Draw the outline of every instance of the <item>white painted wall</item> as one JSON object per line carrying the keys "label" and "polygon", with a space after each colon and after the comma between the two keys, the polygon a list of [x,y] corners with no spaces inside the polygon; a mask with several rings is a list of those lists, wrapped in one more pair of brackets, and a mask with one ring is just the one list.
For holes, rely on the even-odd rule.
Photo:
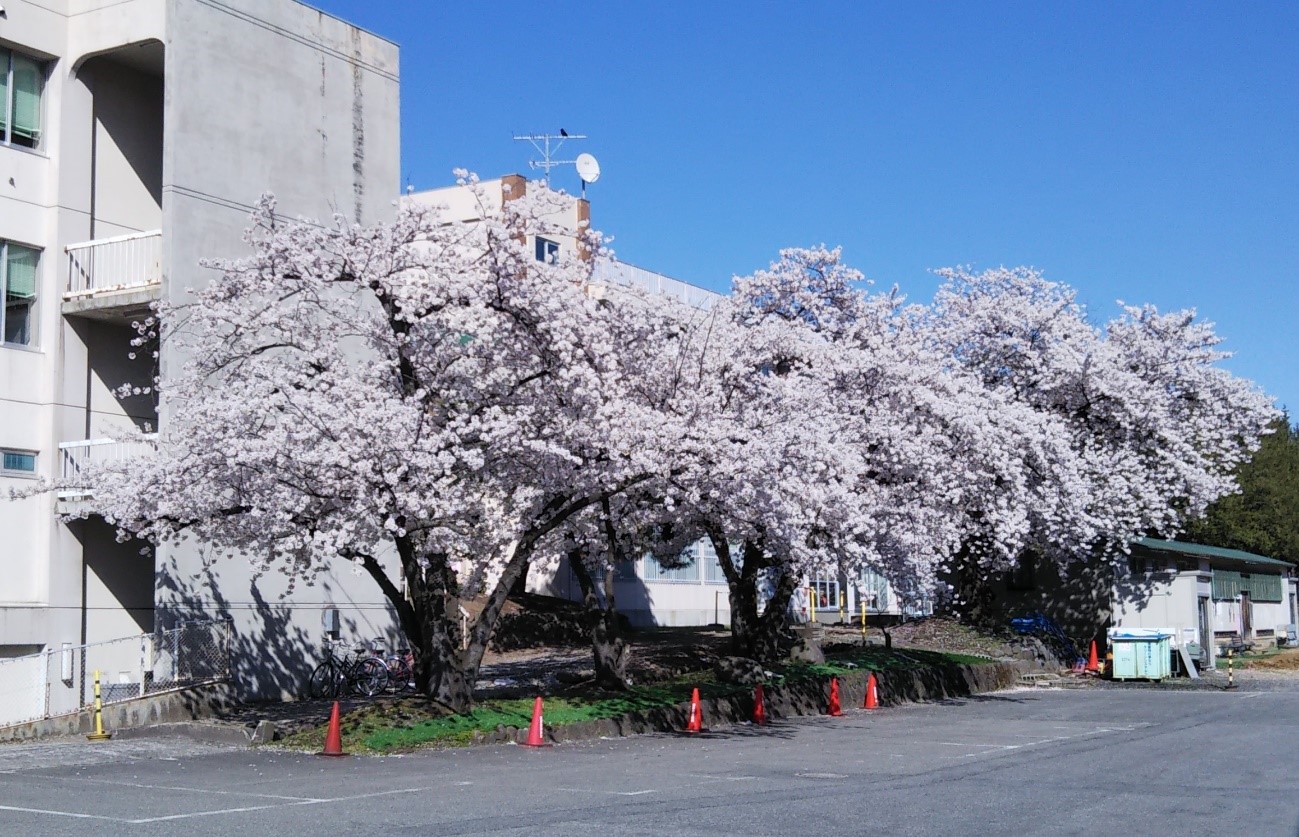
{"label": "white painted wall", "polygon": [[1140,574],[1132,578],[1133,586],[1144,587],[1144,597],[1133,601],[1116,594],[1113,615],[1114,628],[1119,629],[1156,629],[1173,633],[1173,645],[1177,646],[1191,637],[1198,643],[1204,642],[1199,633],[1198,618],[1199,570],[1176,572],[1165,569],[1151,574]]}
{"label": "white painted wall", "polygon": [[[146,380],[153,370],[127,361],[129,332],[120,326],[63,317],[59,302],[66,283],[65,245],[124,232],[163,228],[165,294],[183,302],[187,289],[206,281],[199,258],[239,255],[248,212],[262,192],[275,191],[285,215],[327,218],[335,212],[367,223],[390,215],[399,184],[397,46],[292,0],[6,0],[0,39],[51,62],[43,102],[43,147],[38,151],[0,147],[0,237],[42,249],[38,344],[34,350],[0,348],[0,446],[39,450],[39,469],[48,478],[58,470],[58,445],[155,419],[149,399],[118,400],[111,391],[123,381]],[[162,609],[161,621],[226,614],[235,619],[236,635],[249,652],[248,681],[273,697],[293,666],[310,668],[323,606],[338,605],[361,636],[390,632],[392,620],[373,583],[342,567],[315,588],[288,593],[278,577],[256,579],[245,559],[221,560],[207,573],[198,546],[167,550],[152,559],[115,542],[107,527],[58,524],[52,496],[0,504],[5,543],[0,549],[0,645],[27,647],[106,639],[151,628],[154,597]],[[271,662],[257,650],[271,640],[311,642]],[[264,662],[276,670],[267,675],[255,671]],[[83,638],[82,602],[89,606]],[[15,482],[0,477],[0,493]],[[164,348],[163,363],[179,361]]]}

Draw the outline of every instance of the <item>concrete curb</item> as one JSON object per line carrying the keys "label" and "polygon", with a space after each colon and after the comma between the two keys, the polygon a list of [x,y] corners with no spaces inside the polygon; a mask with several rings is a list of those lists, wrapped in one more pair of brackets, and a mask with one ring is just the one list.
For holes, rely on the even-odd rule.
{"label": "concrete curb", "polygon": [[[273,742],[276,726],[266,719],[251,726],[207,719],[233,703],[231,687],[221,684],[105,706],[105,726],[119,739],[183,737],[200,742],[245,747]],[[880,706],[949,699],[1016,686],[1023,667],[1011,663],[952,664],[907,671],[883,671],[876,673]],[[689,701],[677,705],[636,712],[615,718],[546,727],[545,738],[550,743],[679,731],[687,724]],[[769,686],[765,689],[765,708],[769,719],[823,715],[828,699],[829,677]],[[88,712],[1,729],[0,740],[20,741],[59,735],[81,735],[92,729],[93,715]],[[752,693],[702,701],[703,726],[718,729],[745,723],[752,717]],[[863,669],[839,676],[841,704],[846,711],[862,705],[869,671]],[[471,744],[525,743],[528,727],[503,726],[494,731],[475,734]]]}

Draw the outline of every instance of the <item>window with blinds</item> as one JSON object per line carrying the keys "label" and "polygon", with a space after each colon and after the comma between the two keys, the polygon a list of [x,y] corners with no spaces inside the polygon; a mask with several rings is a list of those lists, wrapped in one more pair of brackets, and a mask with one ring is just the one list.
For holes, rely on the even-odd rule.
{"label": "window with blinds", "polygon": [[0,241],[0,288],[3,292],[4,309],[0,314],[0,330],[5,344],[28,346],[33,345],[35,337],[35,313],[38,284],[38,271],[40,251],[8,242]]}
{"label": "window with blinds", "polygon": [[0,474],[8,476],[21,476],[34,477],[36,473],[36,453],[27,451],[13,450],[0,450]]}
{"label": "window with blinds", "polygon": [[685,550],[678,559],[681,566],[669,568],[664,566],[652,555],[645,555],[643,565],[643,577],[645,581],[698,582],[700,578],[700,567],[699,556],[696,549],[697,545],[693,545]]}
{"label": "window with blinds", "polygon": [[5,144],[34,148],[39,147],[41,138],[41,103],[46,72],[44,63],[33,58],[8,49],[0,48],[0,107],[0,134]]}

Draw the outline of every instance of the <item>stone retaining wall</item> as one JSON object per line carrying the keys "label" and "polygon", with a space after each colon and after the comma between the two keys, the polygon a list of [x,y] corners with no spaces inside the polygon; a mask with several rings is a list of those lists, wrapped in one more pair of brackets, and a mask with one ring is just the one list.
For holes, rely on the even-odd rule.
{"label": "stone retaining wall", "polygon": [[[213,717],[237,705],[231,684],[220,683],[152,695],[103,706],[103,724],[106,730],[116,731]],[[84,735],[94,730],[93,709],[87,708],[77,713],[0,728],[0,742],[19,741],[63,735]]]}
{"label": "stone retaining wall", "polygon": [[[1015,664],[991,663],[978,665],[954,664],[917,670],[877,673],[877,695],[881,706],[961,697],[1008,688],[1016,684],[1022,672],[1021,667]],[[688,720],[689,705],[688,701],[676,706],[631,713],[623,717],[545,727],[545,739],[553,743],[567,741],[683,730]],[[827,678],[764,688],[764,705],[768,719],[825,714],[831,680]],[[751,720],[753,707],[752,694],[701,701],[703,727],[734,725]],[[846,710],[863,705],[868,672],[863,670],[839,676],[841,706]],[[505,726],[476,737],[475,743],[526,742],[528,729]]]}

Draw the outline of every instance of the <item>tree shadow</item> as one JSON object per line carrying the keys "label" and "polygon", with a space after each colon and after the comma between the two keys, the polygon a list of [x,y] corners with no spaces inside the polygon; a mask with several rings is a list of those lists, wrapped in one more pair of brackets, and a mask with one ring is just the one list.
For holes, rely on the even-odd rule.
{"label": "tree shadow", "polygon": [[[267,602],[254,577],[248,583],[247,603],[232,603],[209,567],[187,573],[179,567],[174,555],[156,569],[157,618],[160,629],[171,628],[188,621],[227,620],[232,624],[229,649],[230,673],[237,695],[243,700],[281,700],[305,697],[310,673],[322,660],[321,635],[314,635],[293,620],[293,602]],[[357,621],[345,613],[339,614],[343,633],[358,636]],[[320,586],[328,593],[332,586],[326,582]]]}

